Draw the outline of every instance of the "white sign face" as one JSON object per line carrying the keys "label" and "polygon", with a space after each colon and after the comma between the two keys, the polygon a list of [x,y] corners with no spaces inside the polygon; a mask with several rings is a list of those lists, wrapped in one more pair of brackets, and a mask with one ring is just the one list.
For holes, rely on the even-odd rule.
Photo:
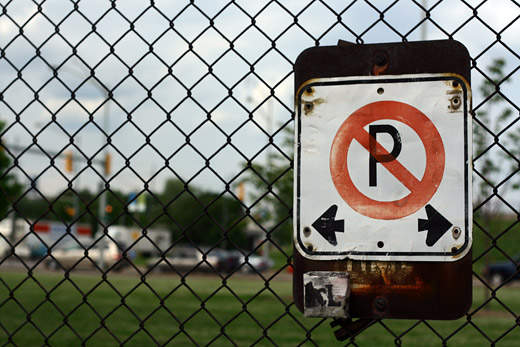
{"label": "white sign face", "polygon": [[462,77],[452,74],[424,74],[418,75],[358,77],[315,79],[303,85],[297,95],[295,202],[295,245],[305,258],[323,260],[346,259],[393,261],[454,261],[462,258],[469,250],[472,242],[471,166],[471,118],[469,114],[471,94],[469,86]]}

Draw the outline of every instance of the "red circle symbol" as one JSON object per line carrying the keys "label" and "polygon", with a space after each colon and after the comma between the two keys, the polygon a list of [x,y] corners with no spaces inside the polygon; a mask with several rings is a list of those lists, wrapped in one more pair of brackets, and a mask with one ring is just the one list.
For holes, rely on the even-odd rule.
{"label": "red circle symbol", "polygon": [[[382,101],[372,103],[361,107],[348,117],[340,127],[333,141],[330,154],[330,170],[333,182],[342,199],[354,210],[370,218],[387,220],[403,218],[412,214],[420,209],[430,200],[437,190],[444,174],[445,158],[444,146],[440,134],[430,119],[419,110],[407,104],[394,101]],[[354,184],[348,171],[347,158],[351,143],[354,139],[370,153],[370,134],[363,128],[372,122],[385,119],[394,120],[406,124],[415,131],[420,138],[424,146],[426,154],[426,167],[423,177],[419,180],[404,167],[397,159],[380,163],[410,191],[408,195],[400,199],[392,201],[379,201],[371,199],[359,191]],[[383,147],[375,141],[377,155],[387,156],[391,154]]]}

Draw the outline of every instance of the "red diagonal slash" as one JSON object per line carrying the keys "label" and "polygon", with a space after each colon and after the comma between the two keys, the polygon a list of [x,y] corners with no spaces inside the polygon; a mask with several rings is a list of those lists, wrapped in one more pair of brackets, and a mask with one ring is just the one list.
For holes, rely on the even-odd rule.
{"label": "red diagonal slash", "polygon": [[[394,157],[394,160],[381,162],[380,163],[390,172],[410,191],[412,191],[418,187],[420,182],[413,174],[396,159]],[[363,129],[356,131],[354,138],[360,144],[370,153],[369,141],[371,136],[368,132]],[[375,140],[376,148],[376,153],[381,156],[390,155],[390,153],[379,143]]]}
{"label": "red diagonal slash", "polygon": [[[418,109],[405,103],[394,101],[381,101],[365,105],[357,110],[346,119],[338,130],[332,144],[330,155],[330,167],[331,177],[337,191],[345,202],[354,210],[370,218],[390,220],[391,219],[399,219],[408,216],[422,208],[433,196],[441,183],[444,173],[445,158],[444,147],[441,136],[432,121]],[[423,177],[419,180],[397,160],[378,161],[410,191],[406,197],[392,201],[381,201],[372,199],[365,195],[355,186],[348,168],[347,159],[351,143],[356,139],[370,154],[370,139],[374,139],[364,128],[371,123],[383,120],[391,120],[405,124],[415,131],[424,145],[426,157],[426,167]],[[388,151],[375,140],[375,145],[372,149],[380,156],[391,155]]]}

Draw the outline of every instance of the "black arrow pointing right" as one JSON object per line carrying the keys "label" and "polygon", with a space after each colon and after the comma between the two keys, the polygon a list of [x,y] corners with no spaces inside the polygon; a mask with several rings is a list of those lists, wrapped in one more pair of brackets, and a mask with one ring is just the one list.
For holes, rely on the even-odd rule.
{"label": "black arrow pointing right", "polygon": [[430,205],[428,203],[425,207],[428,220],[420,219],[418,221],[418,230],[419,232],[427,230],[426,244],[431,247],[447,232],[452,225],[449,221]]}

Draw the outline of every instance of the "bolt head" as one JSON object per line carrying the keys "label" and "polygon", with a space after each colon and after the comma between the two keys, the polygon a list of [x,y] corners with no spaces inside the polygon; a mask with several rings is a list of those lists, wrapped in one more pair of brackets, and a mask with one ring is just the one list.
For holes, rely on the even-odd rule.
{"label": "bolt head", "polygon": [[386,298],[382,297],[377,297],[374,301],[374,309],[378,312],[383,312],[387,310],[388,304]]}
{"label": "bolt head", "polygon": [[377,52],[374,57],[374,61],[375,65],[380,66],[380,67],[386,65],[387,63],[387,57],[385,53],[381,52]]}

